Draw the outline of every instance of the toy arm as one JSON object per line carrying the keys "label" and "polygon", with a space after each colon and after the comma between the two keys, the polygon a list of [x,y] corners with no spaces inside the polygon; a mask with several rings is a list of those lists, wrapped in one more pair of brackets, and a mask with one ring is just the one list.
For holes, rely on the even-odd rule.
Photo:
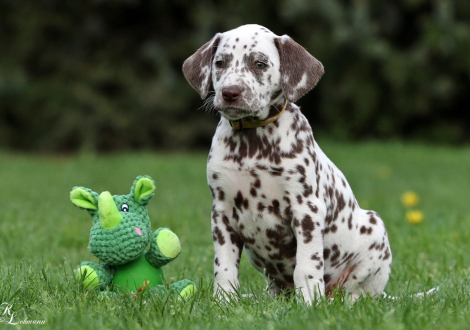
{"label": "toy arm", "polygon": [[107,265],[103,264],[98,264],[87,261],[81,263],[77,270],[76,278],[85,288],[90,289],[99,288],[97,289],[103,290],[107,287],[111,285],[114,275],[115,269]]}
{"label": "toy arm", "polygon": [[176,258],[181,251],[181,247],[179,239],[177,235],[167,228],[160,228],[154,232],[151,243],[150,247],[146,254],[146,258],[153,266],[157,268],[161,267],[165,265]]}

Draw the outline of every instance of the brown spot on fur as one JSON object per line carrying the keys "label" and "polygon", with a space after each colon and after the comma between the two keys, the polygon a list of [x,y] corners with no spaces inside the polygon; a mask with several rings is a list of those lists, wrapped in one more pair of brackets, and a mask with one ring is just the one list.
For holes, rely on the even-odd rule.
{"label": "brown spot on fur", "polygon": [[312,205],[312,202],[308,201],[307,204],[310,210],[314,213],[318,213],[318,207],[316,205]]}
{"label": "brown spot on fur", "polygon": [[368,228],[364,226],[361,226],[360,230],[360,234],[366,234],[370,235],[372,232],[372,227],[368,227]]}
{"label": "brown spot on fur", "polygon": [[224,201],[225,197],[225,193],[219,186],[217,189],[218,193],[218,197],[219,201]]}
{"label": "brown spot on fur", "polygon": [[376,219],[372,214],[369,220],[370,223],[373,224],[377,224],[377,220]]}
{"label": "brown spot on fur", "polygon": [[282,167],[277,167],[271,166],[271,168],[269,172],[272,176],[281,176],[284,170],[284,168]]}
{"label": "brown spot on fur", "polygon": [[280,208],[280,204],[278,200],[274,199],[272,202],[272,203],[273,204],[268,206],[268,210],[269,212],[274,214],[276,217],[281,218]]}
{"label": "brown spot on fur", "polygon": [[323,279],[325,283],[327,283],[331,280],[331,276],[333,275],[329,274],[324,274]]}
{"label": "brown spot on fur", "polygon": [[333,264],[336,260],[338,260],[341,254],[337,245],[335,243],[332,247],[332,250],[333,254],[331,256],[330,260]]}
{"label": "brown spot on fur", "polygon": [[221,231],[218,227],[215,227],[213,231],[213,237],[214,241],[217,241],[220,246],[221,244],[221,246],[225,244],[225,239]]}
{"label": "brown spot on fur", "polygon": [[257,192],[255,188],[253,186],[250,190],[250,195],[253,197],[257,197]]}
{"label": "brown spot on fur", "polygon": [[245,199],[242,194],[241,191],[238,191],[238,192],[235,198],[234,197],[235,206],[240,210],[242,210],[242,206],[244,209],[248,209],[249,203],[248,199]]}
{"label": "brown spot on fur", "polygon": [[236,208],[234,207],[233,206],[232,213],[232,217],[234,220],[239,221],[239,216]]}
{"label": "brown spot on fur", "polygon": [[301,225],[303,232],[302,231],[304,238],[304,243],[308,243],[312,241],[313,237],[312,233],[315,228],[313,221],[310,215],[305,215],[303,219],[302,220]]}
{"label": "brown spot on fur", "polygon": [[338,193],[340,192],[337,190],[336,191],[336,195],[337,207],[338,211],[339,211],[343,210],[346,205],[346,203],[342,193]]}
{"label": "brown spot on fur", "polygon": [[320,256],[318,254],[318,252],[317,252],[311,256],[312,261],[313,260],[318,260],[316,261],[321,260]]}
{"label": "brown spot on fur", "polygon": [[276,267],[271,263],[267,263],[265,266],[266,271],[269,275],[274,276],[278,274],[278,271]]}
{"label": "brown spot on fur", "polygon": [[348,229],[351,230],[352,230],[353,226],[352,222],[353,218],[353,216],[351,212],[348,218]]}
{"label": "brown spot on fur", "polygon": [[303,195],[305,198],[309,196],[313,193],[313,189],[311,185],[305,184],[304,183],[304,188]]}
{"label": "brown spot on fur", "polygon": [[390,258],[391,256],[389,248],[387,246],[387,250],[386,248],[384,255],[383,260],[386,260]]}

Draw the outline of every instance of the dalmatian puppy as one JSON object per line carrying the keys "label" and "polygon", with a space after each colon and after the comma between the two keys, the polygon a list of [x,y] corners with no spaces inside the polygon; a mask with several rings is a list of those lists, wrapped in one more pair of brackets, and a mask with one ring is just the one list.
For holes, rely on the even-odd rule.
{"label": "dalmatian puppy", "polygon": [[386,231],[382,220],[375,211],[361,210],[344,175],[327,157],[314,139],[310,125],[295,102],[314,87],[325,72],[321,63],[287,35],[278,36],[260,25],[245,25],[228,32],[218,33],[184,62],[183,73],[193,88],[205,99],[212,83],[215,93],[206,101],[222,115],[212,141],[207,167],[207,179],[213,197],[212,216],[212,230],[215,248],[214,271],[214,294],[235,292],[239,286],[238,278],[240,257],[243,249],[253,266],[265,276],[269,292],[275,296],[285,290],[299,290],[308,305],[322,296],[330,296],[336,287],[349,292],[353,299],[366,294],[374,296],[382,293],[388,281],[392,258]]}

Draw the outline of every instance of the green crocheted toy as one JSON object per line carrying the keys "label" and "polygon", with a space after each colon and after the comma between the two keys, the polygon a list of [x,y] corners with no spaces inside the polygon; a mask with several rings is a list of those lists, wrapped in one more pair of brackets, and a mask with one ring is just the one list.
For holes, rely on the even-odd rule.
{"label": "green crocheted toy", "polygon": [[[154,194],[155,182],[148,176],[138,176],[133,184],[129,195],[113,195],[106,191],[99,195],[90,189],[82,187],[74,187],[69,195],[73,204],[88,211],[93,218],[88,250],[100,260],[100,264],[87,261],[81,263],[76,274],[78,280],[87,288],[104,290],[111,287],[114,291],[122,289],[131,292],[142,292],[147,289],[151,292],[165,292],[162,267],[177,257],[181,250],[179,238],[169,228],[158,228],[152,236],[147,208],[147,204]],[[171,288],[184,297],[191,295],[195,290],[195,284],[188,280],[182,280],[172,284]],[[150,247],[146,252],[145,249],[150,242]]]}

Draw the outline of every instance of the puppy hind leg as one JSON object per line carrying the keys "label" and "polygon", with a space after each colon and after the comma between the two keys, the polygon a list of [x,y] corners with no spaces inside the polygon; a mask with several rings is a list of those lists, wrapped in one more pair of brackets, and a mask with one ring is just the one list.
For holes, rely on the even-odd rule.
{"label": "puppy hind leg", "polygon": [[352,299],[354,300],[361,296],[369,295],[373,297],[380,295],[384,290],[389,278],[390,272],[390,263],[386,262],[382,262],[378,264],[372,264],[368,262],[359,263],[349,275],[343,284],[343,287],[346,292],[350,293]]}

